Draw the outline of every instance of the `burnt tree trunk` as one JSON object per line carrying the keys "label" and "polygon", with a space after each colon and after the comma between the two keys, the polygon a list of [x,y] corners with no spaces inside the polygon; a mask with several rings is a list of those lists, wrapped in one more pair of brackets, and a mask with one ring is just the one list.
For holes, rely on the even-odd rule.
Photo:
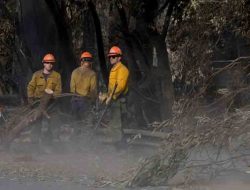
{"label": "burnt tree trunk", "polygon": [[[25,64],[30,66],[33,72],[43,67],[41,62],[42,58],[45,54],[49,52],[54,54],[57,62],[54,68],[62,74],[63,88],[66,92],[69,88],[69,79],[72,71],[76,66],[76,65],[72,49],[70,34],[68,30],[68,27],[65,21],[64,10],[60,8],[56,0],[40,0],[36,1],[30,0],[19,0],[20,6],[19,22],[18,25],[20,33],[20,39],[24,44],[27,50],[25,56],[29,58],[29,63]],[[26,78],[27,82],[30,80],[30,75]]]}

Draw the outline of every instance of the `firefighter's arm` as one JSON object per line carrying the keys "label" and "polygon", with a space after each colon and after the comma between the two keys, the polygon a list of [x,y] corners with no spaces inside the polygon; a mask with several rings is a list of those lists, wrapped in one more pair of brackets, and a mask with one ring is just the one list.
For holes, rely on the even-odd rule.
{"label": "firefighter's arm", "polygon": [[62,91],[61,77],[60,74],[57,79],[57,83],[55,89],[54,95],[60,95]]}
{"label": "firefighter's arm", "polygon": [[28,98],[34,98],[34,94],[36,86],[36,76],[34,73],[31,80],[28,84],[27,89],[27,94]]}
{"label": "firefighter's arm", "polygon": [[127,86],[128,79],[129,73],[130,72],[126,69],[122,69],[118,71],[117,78],[117,87],[113,96],[113,99],[117,99],[117,96],[118,98],[120,94],[123,93]]}
{"label": "firefighter's arm", "polygon": [[93,99],[96,98],[97,94],[97,79],[96,74],[92,76],[90,80],[90,89],[91,99],[93,96]]}
{"label": "firefighter's arm", "polygon": [[76,91],[76,87],[75,76],[75,72],[73,72],[71,76],[70,87],[70,91],[71,93],[75,93]]}

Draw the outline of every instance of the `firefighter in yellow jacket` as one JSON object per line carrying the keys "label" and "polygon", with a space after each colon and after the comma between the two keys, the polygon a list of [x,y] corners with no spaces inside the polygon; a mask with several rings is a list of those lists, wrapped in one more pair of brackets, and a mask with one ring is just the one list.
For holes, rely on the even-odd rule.
{"label": "firefighter in yellow jacket", "polygon": [[89,111],[91,105],[95,100],[97,96],[97,78],[96,74],[92,69],[93,57],[91,53],[87,52],[83,52],[81,55],[80,60],[81,61],[80,66],[73,71],[71,77],[70,85],[70,89],[71,93],[73,93],[77,95],[78,96],[73,97],[72,100],[72,112],[76,119],[83,119],[85,116],[87,111]]}
{"label": "firefighter in yellow jacket", "polygon": [[[28,103],[31,104],[35,101],[33,100],[38,100],[44,95],[45,91],[45,89],[49,89],[52,90],[54,95],[58,95],[61,94],[62,89],[61,84],[61,75],[57,72],[53,70],[53,67],[56,61],[54,56],[51,54],[46,54],[43,59],[42,61],[43,65],[43,69],[38,71],[33,74],[32,78],[27,87]],[[36,120],[32,127],[32,142],[35,143],[39,143],[41,139],[41,129],[43,125],[42,124],[45,119],[40,120],[42,119]],[[51,141],[52,139],[52,131],[51,126],[47,126],[48,130],[46,136],[47,140]],[[47,119],[47,123],[49,122]]]}
{"label": "firefighter in yellow jacket", "polygon": [[110,50],[108,54],[111,66],[112,67],[109,76],[108,92],[104,94],[100,94],[99,97],[100,101],[104,102],[108,104],[112,101],[110,112],[110,119],[109,126],[107,130],[107,135],[109,135],[112,142],[119,142],[122,138],[122,113],[124,112],[126,100],[125,98],[128,92],[128,85],[129,71],[127,67],[121,62],[122,56],[122,52],[120,48],[116,46],[113,46]]}
{"label": "firefighter in yellow jacket", "polygon": [[42,62],[44,67],[43,69],[38,71],[34,73],[30,82],[29,83],[27,88],[28,102],[31,103],[36,99],[40,99],[43,95],[45,91],[46,87],[54,92],[54,95],[58,95],[61,94],[62,89],[61,84],[61,75],[57,72],[53,70],[53,67],[55,63],[55,58],[52,54],[48,54],[46,55],[45,55]]}

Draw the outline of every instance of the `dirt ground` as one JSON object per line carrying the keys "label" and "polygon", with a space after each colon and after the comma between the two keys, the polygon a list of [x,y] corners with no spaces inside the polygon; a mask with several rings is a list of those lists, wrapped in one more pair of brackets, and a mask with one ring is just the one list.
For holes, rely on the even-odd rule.
{"label": "dirt ground", "polygon": [[6,190],[9,185],[14,184],[18,187],[18,182],[22,182],[19,185],[23,186],[28,183],[30,188],[35,184],[42,187],[42,182],[55,185],[60,184],[74,184],[76,188],[82,185],[86,187],[99,188],[108,186],[113,187],[123,186],[121,182],[129,178],[131,172],[141,159],[145,158],[155,153],[157,149],[138,147],[125,147],[121,149],[118,149],[112,145],[93,145],[88,148],[88,144],[83,145],[63,143],[54,143],[53,147],[43,146],[44,145],[21,144],[17,144],[11,146],[11,150],[7,152],[5,151],[0,152],[0,180],[1,178],[0,189]]}
{"label": "dirt ground", "polygon": [[[60,143],[55,143],[49,148],[43,145],[38,146],[27,143],[23,144],[15,143],[9,151],[4,151],[0,152],[0,190],[40,190],[45,189],[52,190],[85,189],[90,190],[101,189],[105,190],[114,189],[126,189],[123,182],[131,177],[131,173],[137,165],[139,161],[156,153],[157,149],[151,147],[135,146],[128,146],[119,149],[109,144],[95,144],[84,142],[86,144]],[[156,187],[134,188],[140,190],[182,190],[186,189],[195,190],[236,190],[250,190],[250,175],[247,167],[240,171],[234,171],[220,179],[208,182],[205,181],[197,182],[187,186],[183,185],[183,178],[178,176],[173,179],[170,187]]]}

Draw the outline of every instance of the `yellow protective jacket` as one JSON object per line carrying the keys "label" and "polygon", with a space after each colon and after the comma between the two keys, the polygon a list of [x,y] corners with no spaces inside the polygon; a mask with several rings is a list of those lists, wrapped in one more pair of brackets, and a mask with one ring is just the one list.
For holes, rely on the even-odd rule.
{"label": "yellow protective jacket", "polygon": [[129,71],[126,66],[120,62],[113,66],[110,72],[109,79],[108,91],[108,95],[111,95],[115,86],[116,83],[117,85],[115,92],[113,96],[113,99],[117,99],[120,95],[125,95],[128,91],[128,83]]}
{"label": "yellow protective jacket", "polygon": [[61,76],[58,72],[54,71],[53,70],[49,76],[48,77],[46,81],[45,78],[43,74],[43,70],[39,70],[33,74],[32,78],[27,87],[27,94],[29,98],[41,98],[43,95],[46,88],[50,89],[54,91],[54,95],[58,95],[61,94],[62,89],[61,84]]}
{"label": "yellow protective jacket", "polygon": [[73,93],[83,96],[89,97],[93,99],[96,98],[97,94],[97,77],[95,72],[91,69],[78,67],[72,72],[70,86],[70,92]]}

